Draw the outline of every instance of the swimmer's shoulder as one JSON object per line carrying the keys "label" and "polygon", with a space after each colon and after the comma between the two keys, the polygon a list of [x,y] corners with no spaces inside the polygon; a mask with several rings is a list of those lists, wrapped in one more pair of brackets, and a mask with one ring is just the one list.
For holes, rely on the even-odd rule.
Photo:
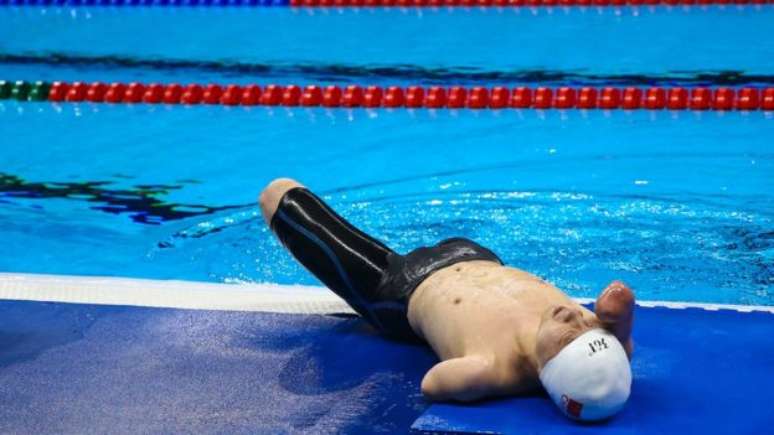
{"label": "swimmer's shoulder", "polygon": [[496,381],[494,385],[497,391],[493,392],[499,395],[508,395],[521,394],[535,391],[539,389],[539,383],[537,363],[531,352],[518,346],[514,346],[508,353],[498,355],[495,361]]}

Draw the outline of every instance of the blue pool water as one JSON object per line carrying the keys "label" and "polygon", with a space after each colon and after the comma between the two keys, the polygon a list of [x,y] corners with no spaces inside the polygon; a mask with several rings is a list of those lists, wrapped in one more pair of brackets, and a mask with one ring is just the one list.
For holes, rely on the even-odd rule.
{"label": "blue pool water", "polygon": [[[260,189],[275,176],[293,176],[322,193],[343,215],[401,251],[457,234],[475,238],[492,247],[509,263],[537,272],[578,296],[592,296],[611,279],[623,278],[637,288],[640,298],[770,304],[772,272],[772,121],[759,114],[582,113],[386,112],[265,109],[184,108],[30,104],[4,104],[1,128],[17,132],[4,148],[3,240],[15,255],[2,257],[0,269],[8,271],[108,275],[224,281],[314,282],[271,237],[253,204]],[[49,192],[47,198],[23,198],[25,191]],[[191,211],[194,216],[178,217],[173,211]],[[85,190],[86,183],[102,183]]]}
{"label": "blue pool water", "polygon": [[[592,297],[612,279],[628,280],[640,298],[772,305],[774,245],[772,189],[774,185],[773,121],[771,113],[611,112],[336,110],[313,109],[25,104],[0,102],[0,223],[0,237],[9,255],[0,256],[1,271],[310,284],[317,282],[280,249],[265,227],[253,202],[262,187],[274,177],[293,176],[320,193],[347,218],[402,252],[453,235],[472,237],[498,252],[507,263],[535,272],[577,296]],[[774,40],[769,33],[774,7],[715,7],[707,8],[496,10],[357,10],[222,9],[0,8],[0,78],[27,79],[331,83],[592,84],[771,85],[774,81]]]}
{"label": "blue pool water", "polygon": [[[401,252],[451,236],[468,236],[495,250],[506,262],[548,278],[574,296],[593,297],[613,278],[628,281],[640,299],[774,305],[774,113],[753,112],[337,110],[195,106],[21,103],[0,100],[0,272],[97,275],[220,282],[318,283],[278,245],[265,226],[254,202],[262,187],[275,177],[295,177],[319,193],[347,218]],[[315,10],[220,8],[0,8],[0,80],[43,80],[423,85],[774,86],[774,6],[410,10]],[[402,433],[430,406],[417,387],[436,359],[428,347],[379,339],[359,320],[350,318],[3,301],[0,305],[0,404],[0,432],[95,432]],[[771,315],[640,308],[635,338],[633,405],[608,426],[579,426],[563,420],[545,397],[524,398],[517,410],[533,420],[520,429],[567,431],[695,431],[704,426],[756,433],[766,417],[765,400],[771,356],[764,343]],[[693,388],[695,374],[717,375],[708,389],[729,386],[720,401]],[[726,341],[745,328],[742,340]]]}
{"label": "blue pool water", "polygon": [[[188,8],[0,8],[0,59],[4,73],[15,78],[74,80],[150,80],[262,82],[292,80],[298,82],[360,82],[365,84],[470,83],[515,85],[524,82],[547,84],[711,84],[717,76],[732,84],[772,85],[774,41],[770,34],[774,11],[770,6],[735,6],[631,8],[388,9]],[[17,62],[19,57],[34,61],[33,67]]]}

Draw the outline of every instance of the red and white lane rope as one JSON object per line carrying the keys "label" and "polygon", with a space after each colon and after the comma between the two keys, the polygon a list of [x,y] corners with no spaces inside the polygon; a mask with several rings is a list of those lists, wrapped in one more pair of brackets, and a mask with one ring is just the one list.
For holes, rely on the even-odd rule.
{"label": "red and white lane rope", "polygon": [[635,110],[639,109],[660,110],[774,110],[774,87],[761,88],[753,87],[736,88],[722,87],[652,87],[648,88],[628,87],[518,87],[406,86],[336,86],[260,85],[170,84],[53,82],[48,92],[48,101],[66,102],[176,104],[211,104],[252,106],[256,105],[273,106],[304,107],[472,109],[579,109]]}

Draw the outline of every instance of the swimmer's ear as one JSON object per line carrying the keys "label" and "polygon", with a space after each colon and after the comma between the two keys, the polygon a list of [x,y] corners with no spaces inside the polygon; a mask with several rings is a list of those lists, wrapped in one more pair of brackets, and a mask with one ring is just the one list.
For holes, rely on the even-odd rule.
{"label": "swimmer's ear", "polygon": [[627,285],[620,281],[613,281],[599,296],[595,305],[595,312],[603,327],[613,333],[621,343],[630,357],[633,349],[633,344],[631,338],[635,301],[634,293]]}
{"label": "swimmer's ear", "polygon": [[624,283],[620,281],[612,281],[607,287],[598,297],[595,306],[595,312],[600,321],[606,324],[619,322],[631,318],[634,307],[634,295],[631,289]]}

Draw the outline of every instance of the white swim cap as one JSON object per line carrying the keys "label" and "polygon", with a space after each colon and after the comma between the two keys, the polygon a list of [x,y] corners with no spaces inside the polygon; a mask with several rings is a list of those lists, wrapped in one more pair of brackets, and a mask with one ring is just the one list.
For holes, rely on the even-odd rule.
{"label": "white swim cap", "polygon": [[567,345],[554,357],[547,362],[540,373],[540,380],[545,389],[564,414],[573,419],[587,421],[604,419],[613,415],[622,409],[630,394],[632,378],[630,364],[624,348],[615,336],[602,328],[595,328],[581,335]]}

